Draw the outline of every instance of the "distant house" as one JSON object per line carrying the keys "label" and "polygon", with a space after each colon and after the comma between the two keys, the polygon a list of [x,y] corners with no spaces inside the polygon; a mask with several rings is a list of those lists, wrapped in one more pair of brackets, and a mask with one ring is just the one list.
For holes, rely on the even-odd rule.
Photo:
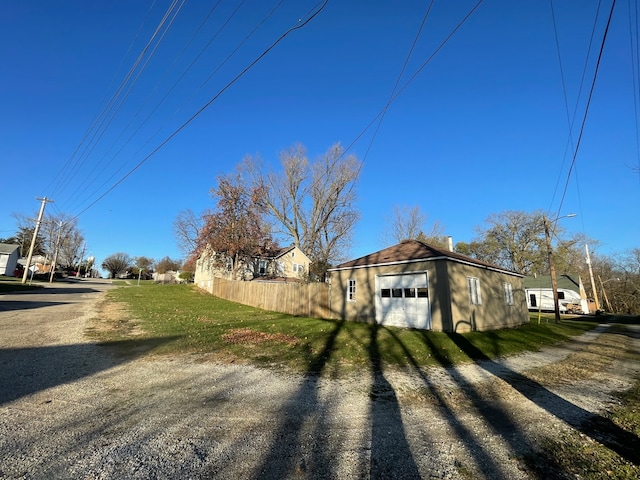
{"label": "distant house", "polygon": [[[309,273],[310,260],[307,256],[299,247],[293,245],[288,247],[275,249],[253,257],[242,263],[236,273],[237,278],[248,281],[253,280],[304,280]],[[194,281],[199,287],[206,288],[214,278],[232,279],[233,275],[231,268],[231,259],[224,255],[206,248],[196,262]]]}
{"label": "distant house", "polygon": [[331,307],[339,318],[402,327],[452,332],[465,332],[473,330],[485,330],[516,326],[528,322],[529,318],[522,279],[523,275],[444,249],[413,240],[409,240],[385,249],[364,256],[329,269],[331,288]]}
{"label": "distant house", "polygon": [[[573,313],[590,314],[589,304],[583,284],[580,276],[576,274],[565,274],[557,276],[556,281],[557,285],[559,310],[562,313]],[[550,276],[525,277],[524,282],[528,309],[531,311],[555,311],[552,284]]]}
{"label": "distant house", "polygon": [[13,276],[18,262],[20,249],[19,245],[12,244],[8,244],[0,243],[0,275]]}

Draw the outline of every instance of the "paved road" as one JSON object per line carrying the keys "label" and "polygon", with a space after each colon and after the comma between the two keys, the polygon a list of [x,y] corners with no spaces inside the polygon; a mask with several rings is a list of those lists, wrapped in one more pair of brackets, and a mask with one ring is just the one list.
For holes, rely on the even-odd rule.
{"label": "paved road", "polygon": [[[110,286],[106,281],[84,281],[73,284],[55,284],[45,290],[0,296],[0,479],[89,478],[257,478],[385,478],[459,478],[461,470],[480,478],[502,479],[535,478],[522,462],[522,455],[535,450],[537,434],[581,427],[579,418],[597,415],[593,397],[567,392],[552,391],[515,373],[515,364],[497,363],[455,371],[416,372],[412,375],[364,372],[359,376],[339,381],[300,375],[285,375],[251,367],[209,364],[193,357],[154,358],[118,355],[117,349],[91,343],[83,334],[94,313],[93,306]],[[565,357],[571,350],[555,356],[547,352],[526,368]],[[474,381],[495,382],[491,388],[476,388]],[[598,338],[596,333],[577,344],[588,344]],[[588,386],[591,393],[603,383]],[[619,387],[624,388],[626,379],[621,377]]]}

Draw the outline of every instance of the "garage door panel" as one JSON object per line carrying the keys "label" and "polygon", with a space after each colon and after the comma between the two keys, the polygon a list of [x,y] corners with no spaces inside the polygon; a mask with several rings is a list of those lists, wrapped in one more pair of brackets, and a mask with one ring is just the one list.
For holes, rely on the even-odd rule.
{"label": "garage door panel", "polygon": [[381,324],[403,327],[429,329],[430,325],[430,310],[428,294],[428,284],[426,272],[415,274],[404,274],[380,276],[376,277],[376,321]]}

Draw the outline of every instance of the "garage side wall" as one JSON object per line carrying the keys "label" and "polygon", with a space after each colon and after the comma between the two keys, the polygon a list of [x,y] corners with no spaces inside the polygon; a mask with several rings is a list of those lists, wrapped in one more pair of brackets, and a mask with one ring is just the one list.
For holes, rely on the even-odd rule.
{"label": "garage side wall", "polygon": [[[525,293],[521,277],[454,262],[449,262],[448,267],[451,292],[451,316],[449,321],[445,320],[445,330],[461,333],[476,330],[487,330],[518,326],[528,322],[529,318],[526,301]],[[480,303],[473,303],[470,297],[468,278],[475,279],[471,281],[479,286],[480,296]],[[512,302],[505,291],[508,288],[511,292]],[[505,288],[505,283],[511,286]]]}

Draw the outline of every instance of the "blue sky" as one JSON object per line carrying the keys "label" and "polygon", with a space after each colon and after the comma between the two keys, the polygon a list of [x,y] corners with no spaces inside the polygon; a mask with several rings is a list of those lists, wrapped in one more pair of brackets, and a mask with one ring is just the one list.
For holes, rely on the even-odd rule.
{"label": "blue sky", "polygon": [[[318,7],[314,0],[185,1],[161,40],[150,47],[107,116],[100,116],[172,3],[166,0],[111,1],[107,2],[5,2],[0,22],[0,106],[0,156],[4,171],[0,215],[0,238],[12,235],[17,230],[11,213],[34,214],[40,206],[35,197],[52,197],[48,212],[77,215],[89,251],[99,261],[117,251],[156,258],[180,256],[171,225],[180,210],[190,209],[197,213],[213,206],[209,193],[218,175],[231,172],[245,155],[260,155],[267,164],[277,165],[279,152],[298,142],[304,144],[313,158],[339,141],[364,162],[358,188],[361,215],[350,254],[352,258],[382,248],[381,235],[393,205],[419,205],[431,223],[438,220],[455,242],[470,241],[489,214],[510,210],[546,210],[579,216],[560,221],[571,234],[580,232],[600,242],[599,252],[612,255],[638,246],[640,186],[637,109],[639,92],[633,69],[638,67],[635,25],[630,34],[628,1],[617,1],[577,156],[562,205],[560,201],[582,121],[610,5],[603,1],[591,53],[587,55],[598,3],[594,0],[553,1],[558,39],[557,45],[550,2],[484,1],[422,69],[418,70],[478,2],[463,0],[434,2],[399,85],[418,73],[389,108],[375,138],[373,128],[365,130],[388,100],[427,10],[428,2],[331,1],[305,27],[292,32],[152,156],[148,156],[294,24]],[[146,157],[143,164],[90,208],[86,209]],[[570,138],[566,107],[576,119]]]}

